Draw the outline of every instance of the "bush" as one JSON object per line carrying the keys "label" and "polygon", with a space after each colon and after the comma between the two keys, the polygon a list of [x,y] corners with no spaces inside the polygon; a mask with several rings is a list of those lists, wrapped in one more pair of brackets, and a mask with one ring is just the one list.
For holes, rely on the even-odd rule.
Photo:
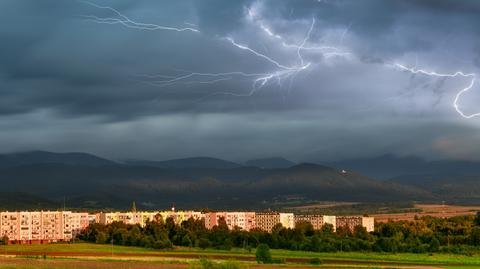
{"label": "bush", "polygon": [[272,258],[271,263],[276,264],[285,264],[286,262],[287,261],[283,258],[276,258],[278,259],[273,259]]}
{"label": "bush", "polygon": [[202,248],[200,249],[205,249],[209,247],[210,245],[210,241],[208,239],[204,238],[200,238],[198,241],[198,247]]}
{"label": "bush", "polygon": [[322,264],[321,260],[318,258],[313,258],[310,260],[310,264],[317,265],[318,265]]}
{"label": "bush", "polygon": [[264,264],[268,263],[272,263],[272,259],[269,246],[265,244],[261,244],[257,246],[256,255],[256,261],[259,263],[264,263]]}
{"label": "bush", "polygon": [[158,240],[153,243],[153,248],[158,249],[169,249],[173,248],[173,244],[172,243],[169,239],[164,239],[166,240]]}
{"label": "bush", "polygon": [[232,261],[225,261],[227,262],[219,263],[218,269],[240,269],[241,267],[238,262]]}
{"label": "bush", "polygon": [[216,269],[215,263],[210,260],[205,258],[201,258],[200,261],[200,268],[203,269]]}
{"label": "bush", "polygon": [[7,245],[8,243],[8,238],[5,234],[0,240],[0,245]]}
{"label": "bush", "polygon": [[240,269],[241,267],[238,262],[233,261],[229,261],[218,263],[217,263],[205,258],[201,258],[199,262],[199,265],[193,264],[190,269]]}

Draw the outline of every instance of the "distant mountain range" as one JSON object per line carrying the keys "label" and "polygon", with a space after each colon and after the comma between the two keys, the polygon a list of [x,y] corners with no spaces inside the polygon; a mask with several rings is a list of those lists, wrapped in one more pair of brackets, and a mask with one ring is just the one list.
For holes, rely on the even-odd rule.
{"label": "distant mountain range", "polygon": [[241,167],[241,165],[233,162],[227,161],[220,159],[208,157],[192,157],[194,158],[173,159],[175,160],[159,161],[133,160],[126,161],[127,164],[145,166],[149,166],[168,169],[205,169],[229,169]]}
{"label": "distant mountain range", "polygon": [[257,159],[246,161],[245,164],[247,166],[252,166],[261,168],[265,169],[269,169],[288,168],[293,166],[297,164],[296,163],[280,157],[273,157],[269,158]]}
{"label": "distant mountain range", "polygon": [[406,175],[431,174],[448,174],[471,175],[480,175],[480,162],[465,161],[457,160],[426,161],[420,158],[411,156],[401,157],[389,154],[380,156],[371,158],[363,158],[346,160],[324,163],[327,165],[343,169],[354,171],[372,177],[379,179],[388,179]]}
{"label": "distant mountain range", "polygon": [[28,152],[24,152],[5,154],[0,154],[0,168],[20,166],[34,164],[41,164],[54,163],[70,165],[83,165],[94,166],[111,165],[116,164],[116,162],[85,153],[56,153],[44,151],[32,151]]}
{"label": "distant mountain range", "polygon": [[384,155],[379,157],[348,160],[328,163],[328,164],[339,169],[344,169],[357,172],[373,178],[385,180],[406,186],[410,186],[422,189],[429,192],[434,196],[449,203],[480,203],[480,162],[453,160],[427,161],[417,157],[400,157],[392,155]]}
{"label": "distant mountain range", "polygon": [[[134,199],[140,207],[151,208],[168,207],[173,201],[177,204],[192,207],[231,208],[248,208],[269,207],[276,201],[289,199],[318,200],[373,201],[411,200],[429,196],[429,194],[415,187],[405,187],[395,183],[379,181],[353,173],[342,173],[332,168],[315,164],[301,164],[286,168],[267,169],[253,166],[258,161],[250,162],[248,167],[231,162],[207,157],[180,159],[160,162],[152,161],[130,161],[123,163],[111,161],[83,153],[30,152],[18,154],[4,154],[1,158],[7,162],[0,166],[0,183],[4,192],[26,192],[55,201],[62,201],[65,196],[68,206],[90,208],[127,208]],[[260,163],[285,167],[286,162],[272,159],[272,163],[262,159]]]}
{"label": "distant mountain range", "polygon": [[[97,208],[128,208],[134,200],[138,207],[148,209],[169,207],[173,202],[180,206],[198,208],[232,209],[237,208],[260,208],[271,207],[283,202],[334,201],[378,202],[393,201],[451,201],[471,203],[480,203],[480,190],[477,183],[480,178],[480,168],[469,162],[427,162],[417,158],[403,158],[387,155],[376,158],[333,162],[327,166],[303,163],[297,164],[281,158],[270,158],[247,161],[243,164],[207,157],[200,157],[160,161],[134,160],[119,162],[109,160],[85,153],[58,153],[35,151],[0,155],[0,177],[1,191],[7,193],[29,193],[27,204],[53,206],[62,204],[64,197],[68,207]],[[19,195],[9,194],[12,199],[0,200],[3,205],[26,203],[18,199]],[[380,176],[391,180],[377,180]]]}

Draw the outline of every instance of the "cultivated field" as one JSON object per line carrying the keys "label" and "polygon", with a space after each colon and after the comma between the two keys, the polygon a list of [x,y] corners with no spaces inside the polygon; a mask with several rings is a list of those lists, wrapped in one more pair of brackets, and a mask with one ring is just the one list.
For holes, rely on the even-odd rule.
{"label": "cultivated field", "polygon": [[[319,253],[296,251],[272,250],[273,258],[280,258],[285,260],[285,264],[273,265],[258,265],[255,261],[254,253],[249,253],[244,250],[236,249],[230,251],[210,250],[204,250],[192,248],[178,248],[167,251],[160,251],[135,247],[125,247],[80,243],[78,244],[21,245],[8,246],[0,248],[0,269],[13,268],[35,269],[46,268],[130,268],[135,269],[172,268],[176,269],[191,268],[192,264],[196,264],[200,258],[206,258],[216,261],[222,261],[235,260],[241,267],[248,268],[266,267],[272,269],[281,267],[298,268],[309,268],[313,267],[326,268],[407,268],[439,269],[444,268],[454,269],[467,268],[480,268],[480,255],[467,256],[447,254],[392,254],[370,253]],[[318,258],[322,261],[322,265],[310,265],[311,258]]]}
{"label": "cultivated field", "polygon": [[418,204],[414,206],[415,209],[419,209],[419,212],[394,213],[380,214],[375,214],[370,216],[375,217],[375,221],[381,222],[385,222],[389,220],[395,220],[393,221],[404,220],[413,220],[416,216],[420,217],[424,216],[443,217],[449,217],[470,215],[474,215],[480,210],[480,206],[462,206],[452,205],[430,204]]}

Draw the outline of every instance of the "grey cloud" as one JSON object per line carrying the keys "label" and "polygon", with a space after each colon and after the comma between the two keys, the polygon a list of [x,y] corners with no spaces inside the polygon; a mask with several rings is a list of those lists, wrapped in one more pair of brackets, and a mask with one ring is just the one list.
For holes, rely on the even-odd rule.
{"label": "grey cloud", "polygon": [[[309,69],[281,81],[273,80],[251,96],[239,97],[234,95],[248,95],[252,88],[253,79],[233,75],[215,83],[194,83],[202,77],[193,77],[180,83],[159,87],[148,85],[140,74],[184,75],[190,72],[215,73],[240,71],[250,73],[271,73],[279,70],[275,65],[252,53],[232,46],[224,37],[233,37],[239,44],[246,45],[286,65],[299,65],[296,50],[288,49],[245,18],[247,8],[258,1],[94,1],[100,5],[111,6],[140,22],[175,26],[196,25],[202,32],[141,31],[116,25],[98,24],[82,19],[81,15],[114,16],[107,10],[101,10],[80,1],[63,1],[5,0],[0,3],[0,126],[9,130],[0,136],[0,147],[10,150],[38,149],[87,151],[117,158],[129,157],[158,159],[196,155],[208,155],[237,159],[278,155],[299,160],[315,160],[387,153],[416,154],[429,157],[439,154],[444,157],[457,156],[435,141],[453,140],[472,158],[480,158],[480,154],[459,142],[456,137],[475,142],[469,135],[477,130],[474,120],[458,124],[459,117],[451,106],[451,100],[465,82],[459,79],[437,79],[401,72],[392,67],[392,63],[399,60],[414,67],[416,57],[420,67],[433,68],[446,72],[478,66],[478,30],[474,26],[480,23],[475,13],[480,7],[478,1],[343,1],[263,1],[264,10],[259,15],[277,32],[290,37],[289,42],[300,43],[313,17],[317,18],[317,24],[312,34],[312,42],[326,45],[343,46],[353,54],[351,58],[334,57],[330,59],[316,53],[304,53],[305,60],[312,63]],[[339,35],[351,24],[342,41]],[[34,131],[41,133],[35,138],[28,134]],[[470,59],[467,64],[457,59]]]}

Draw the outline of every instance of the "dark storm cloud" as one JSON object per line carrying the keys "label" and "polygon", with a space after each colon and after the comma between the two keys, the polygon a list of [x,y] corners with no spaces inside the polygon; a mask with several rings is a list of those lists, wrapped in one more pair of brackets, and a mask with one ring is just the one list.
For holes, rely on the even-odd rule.
{"label": "dark storm cloud", "polygon": [[[201,33],[130,29],[118,24],[99,24],[85,19],[85,14],[103,18],[116,16],[114,12],[80,1],[63,1],[5,0],[0,2],[0,125],[4,131],[0,138],[0,145],[5,151],[39,149],[88,151],[118,158],[163,158],[196,155],[213,155],[235,159],[280,155],[300,160],[334,158],[380,154],[387,152],[430,156],[479,158],[478,143],[467,135],[478,130],[477,120],[464,121],[452,108],[453,96],[469,81],[460,79],[437,79],[401,72],[391,66],[396,62],[448,72],[460,70],[475,72],[478,65],[480,40],[478,34],[480,2],[476,1],[417,1],[349,0],[295,1],[291,0],[243,1],[210,0],[160,1],[91,1],[99,6],[111,6],[135,21],[177,27],[196,27]],[[303,52],[305,61],[312,62],[308,69],[285,79],[272,81],[249,96],[254,78],[232,75],[213,83],[198,77],[159,87],[151,85],[144,75],[158,74],[172,78],[193,72],[206,73],[239,72],[272,74],[279,70],[275,64],[231,44],[226,38],[234,38],[238,44],[246,45],[283,65],[294,67],[300,65],[296,50],[285,48],[280,40],[268,35],[260,26],[265,26],[286,39],[282,42],[301,44],[313,18],[317,19],[309,45],[332,45],[350,52],[349,57],[331,57],[309,51]],[[463,102],[465,109],[474,110],[475,103]],[[469,93],[468,100],[476,100],[476,92]],[[249,10],[257,13],[255,18],[249,18]]]}

